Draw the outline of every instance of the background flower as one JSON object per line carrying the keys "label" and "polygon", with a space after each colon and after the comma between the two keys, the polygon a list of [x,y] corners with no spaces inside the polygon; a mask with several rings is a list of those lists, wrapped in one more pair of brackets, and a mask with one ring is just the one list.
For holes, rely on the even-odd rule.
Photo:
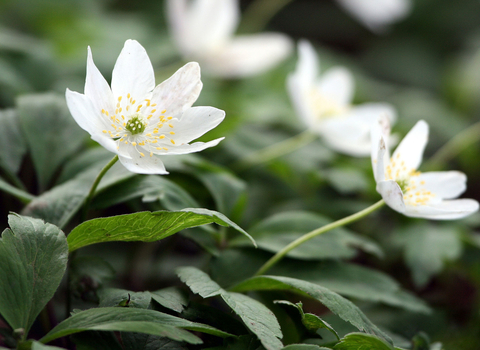
{"label": "background flower", "polygon": [[212,75],[221,77],[232,78],[246,77],[258,74],[270,69],[286,58],[290,54],[292,47],[290,39],[285,35],[278,33],[265,33],[250,35],[233,36],[240,18],[239,4],[237,0],[167,0],[168,14],[171,33],[181,53],[186,60],[197,60],[205,71]]}
{"label": "background flower", "polygon": [[343,67],[332,67],[320,75],[318,71],[319,64],[316,52],[312,45],[304,40],[298,43],[298,59],[296,70],[287,77],[287,88],[294,107],[298,115],[311,131],[320,135],[328,145],[337,151],[355,156],[366,156],[370,154],[370,127],[377,120],[379,116],[384,115],[392,122],[397,118],[392,106],[386,103],[367,103],[354,106],[352,102],[354,91],[354,79],[350,71]]}

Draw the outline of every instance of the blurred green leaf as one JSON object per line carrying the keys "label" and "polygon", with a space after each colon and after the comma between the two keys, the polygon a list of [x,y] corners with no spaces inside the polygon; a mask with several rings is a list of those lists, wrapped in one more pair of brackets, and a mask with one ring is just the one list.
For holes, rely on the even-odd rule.
{"label": "blurred green leaf", "polygon": [[122,332],[121,335],[122,340],[123,350],[157,350],[161,349],[170,350],[188,350],[185,344],[163,337],[155,336],[146,334],[129,332]]}
{"label": "blurred green leaf", "polygon": [[[320,215],[307,212],[293,211],[279,213],[265,219],[253,227],[249,230],[250,234],[255,238],[259,248],[275,253],[284,248],[285,246],[306,233],[323,226],[331,222],[330,220]],[[287,254],[288,257],[306,260],[315,260],[331,258],[352,258],[357,254],[356,247],[380,257],[384,254],[378,245],[372,241],[366,238],[355,234],[344,228],[338,228],[309,240],[308,244],[304,244],[294,249]],[[243,246],[247,242],[242,238],[237,238],[231,242],[231,246]]]}
{"label": "blurred green leaf", "polygon": [[1,178],[0,179],[0,190],[10,194],[15,197],[27,203],[33,200],[36,197],[26,192],[15,187],[5,181]]}
{"label": "blurred green leaf", "polygon": [[105,288],[98,291],[99,301],[99,307],[110,307],[119,306],[137,308],[146,309],[150,306],[151,296],[149,292],[135,292],[122,289],[112,288]]}
{"label": "blurred green leaf", "polygon": [[250,238],[249,234],[227,218],[223,214],[205,209],[195,208],[188,208],[180,211],[169,211],[143,212],[104,218],[99,218],[84,222],[72,230],[68,237],[69,247],[70,251],[89,245],[98,243],[116,241],[137,241],[150,242],[163,239],[184,229],[212,223],[216,223],[223,226],[230,226]]}
{"label": "blurred green leaf", "polygon": [[64,233],[57,227],[37,219],[12,214],[8,216],[10,228],[3,231],[0,243],[0,313],[13,329],[23,328],[26,336],[36,317],[53,296],[59,285],[67,266],[68,248]]}
{"label": "blurred green leaf", "polygon": [[77,333],[70,336],[70,338],[76,346],[76,350],[95,350],[99,349],[106,350],[124,350],[117,337],[114,332],[94,331],[86,331],[81,333]]}
{"label": "blurred green leaf", "polygon": [[414,283],[418,287],[424,287],[430,280],[434,276],[441,272],[446,261],[450,261],[458,259],[462,252],[462,246],[461,237],[457,227],[450,225],[435,225],[422,222],[421,224],[408,226],[400,230],[396,234],[396,240],[404,246],[404,254],[405,260],[411,271]]}
{"label": "blurred green leaf", "polygon": [[351,302],[334,292],[326,288],[313,283],[293,278],[277,276],[258,276],[247,280],[231,288],[232,291],[240,292],[244,292],[256,290],[285,290],[309,296],[319,301],[334,313],[342,319],[350,323],[360,330],[370,334],[378,336],[391,342],[390,338],[371,322],[360,309]]}
{"label": "blurred green leaf", "polygon": [[20,121],[35,168],[37,174],[40,191],[44,191],[48,186],[58,167],[82,145],[88,134],[79,127],[71,116],[66,105],[65,98],[56,94],[50,93],[45,94],[25,95],[19,98],[17,102],[18,108],[18,114]]}
{"label": "blurred green leaf", "polygon": [[48,346],[36,341],[29,341],[19,344],[18,349],[21,350],[25,349],[26,350],[64,350],[66,349],[54,346]]}
{"label": "blurred green leaf", "polygon": [[229,334],[218,330],[210,326],[192,322],[173,316],[152,310],[145,309],[118,307],[107,307],[105,308],[95,308],[77,312],[59,324],[39,341],[46,343],[58,338],[72,334],[88,330],[117,331],[136,332],[161,336],[180,341],[184,341],[191,344],[199,344],[203,342],[199,338],[184,329],[201,332],[221,337],[226,337],[230,336]]}
{"label": "blurred green leaf", "polygon": [[193,267],[184,267],[177,269],[177,273],[182,281],[195,293],[205,298],[216,296],[221,296],[222,298],[243,321],[248,328],[257,336],[267,350],[274,350],[283,348],[283,345],[279,339],[283,337],[277,320],[273,313],[261,303],[243,294],[228,292],[224,290],[205,273]]}
{"label": "blurred green leaf", "polygon": [[115,272],[111,265],[101,258],[96,256],[76,256],[70,263],[70,289],[75,296],[79,297],[83,300],[97,301],[96,291],[103,286],[104,283],[112,280],[115,276]]}
{"label": "blurred green leaf", "polygon": [[179,289],[175,287],[169,287],[155,291],[150,292],[151,298],[164,307],[175,311],[181,313],[184,309],[187,304],[188,304],[188,300],[185,294]]}
{"label": "blurred green leaf", "polygon": [[364,349],[387,350],[394,350],[394,347],[389,343],[377,337],[370,334],[358,333],[350,333],[345,336],[341,341],[341,342],[334,346],[334,350],[355,350]]}
{"label": "blurred green leaf", "polygon": [[19,121],[16,111],[12,109],[0,111],[0,148],[3,152],[0,152],[0,166],[14,175],[18,172],[27,148],[25,140],[21,132]]}
{"label": "blurred green leaf", "polygon": [[331,349],[323,347],[321,347],[317,345],[309,344],[291,344],[281,349],[284,350],[331,350]]}

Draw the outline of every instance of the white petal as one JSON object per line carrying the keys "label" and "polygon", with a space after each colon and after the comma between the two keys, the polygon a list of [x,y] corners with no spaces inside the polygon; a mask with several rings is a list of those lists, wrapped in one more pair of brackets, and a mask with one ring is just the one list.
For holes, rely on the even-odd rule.
{"label": "white petal", "polygon": [[200,79],[200,66],[195,62],[190,62],[185,65],[174,73],[171,77],[160,84],[154,89],[151,99],[153,104],[153,102],[158,104],[158,109],[161,110],[166,109],[167,115],[177,117],[187,109],[191,107],[198,97],[202,88],[202,83]]}
{"label": "white petal", "polygon": [[193,107],[188,109],[183,113],[175,127],[175,134],[174,141],[178,144],[188,143],[196,139],[215,127],[222,122],[225,116],[225,111],[212,107]]}
{"label": "white petal", "polygon": [[422,186],[425,190],[430,191],[437,196],[443,199],[449,199],[456,198],[466,190],[466,183],[467,179],[466,175],[460,172],[456,171],[448,171],[443,172],[433,172],[423,173],[418,176],[416,183],[420,183],[425,182]]}
{"label": "white petal", "polygon": [[382,114],[372,126],[370,134],[371,136],[371,154],[372,166],[375,178],[377,182],[384,180],[385,172],[385,167],[390,157],[389,150],[389,143],[384,140],[389,140],[391,127],[388,118]]}
{"label": "white petal", "polygon": [[[371,155],[372,150],[371,141],[371,130],[374,124],[378,122],[380,116],[387,119],[381,123],[390,125],[391,121],[395,119],[395,111],[391,105],[384,103],[368,103],[350,109],[350,112],[345,115],[334,118],[328,119],[318,125],[318,130],[326,142],[333,148],[340,152],[359,157]],[[378,136],[375,141],[375,145],[378,147],[379,141]],[[381,132],[385,140],[388,140],[384,132]],[[381,128],[385,129],[385,125]]]}
{"label": "white petal", "polygon": [[322,96],[334,101],[338,106],[349,106],[352,100],[354,91],[354,79],[352,73],[347,69],[343,67],[333,67],[324,72],[317,83],[317,87]]}
{"label": "white petal", "polygon": [[152,91],[155,85],[155,80],[153,68],[150,60],[144,48],[136,40],[127,40],[116,62],[112,75],[112,81],[111,86],[114,97],[124,96],[130,93],[134,100],[140,100],[144,98],[148,92]]}
{"label": "white petal", "polygon": [[[199,152],[207,148],[215,146],[225,138],[223,137],[205,143],[203,142],[198,142],[191,144],[185,144],[171,147],[167,147],[169,151],[157,151],[157,154],[172,155],[178,155],[192,153]],[[167,146],[172,146],[171,144]]]}
{"label": "white petal", "polygon": [[405,213],[406,207],[403,198],[403,194],[399,186],[396,182],[392,180],[386,181],[381,181],[377,183],[377,192],[381,194],[382,198],[384,199],[388,206],[397,211],[401,213]]}
{"label": "white petal", "polygon": [[310,42],[303,40],[298,43],[298,59],[295,71],[287,77],[287,90],[298,117],[303,120],[306,126],[310,128],[316,124],[316,113],[311,102],[311,92],[314,88],[315,81],[318,71],[318,59],[315,51]]}
{"label": "white petal", "polygon": [[479,210],[479,203],[472,199],[458,199],[456,200],[448,200],[430,204],[429,205],[409,206],[404,214],[408,216],[438,220],[451,220],[463,218]]}
{"label": "white petal", "polygon": [[87,67],[85,89],[85,94],[92,102],[93,106],[96,111],[100,111],[103,109],[112,113],[114,110],[114,98],[110,87],[94,63],[90,47],[88,47]]}
{"label": "white petal", "polygon": [[66,91],[66,102],[72,116],[79,126],[86,131],[91,135],[102,132],[106,127],[100,116],[100,112],[95,109],[93,104],[91,100],[86,96],[77,92],[72,91],[67,88]]}
{"label": "white petal", "polygon": [[131,158],[129,158],[119,155],[119,159],[123,166],[132,172],[142,174],[168,174],[163,163],[159,157],[154,154],[151,158],[148,154],[144,157],[140,157],[142,156],[131,146],[131,150],[130,154]]}
{"label": "white petal", "polygon": [[102,134],[97,133],[91,135],[91,138],[102,146],[109,151],[113,153],[118,153],[117,148],[117,142],[112,139],[109,137],[107,137]]}
{"label": "white petal", "polygon": [[286,36],[279,33],[263,33],[260,34],[244,36],[237,36],[220,49],[213,54],[200,58],[203,68],[212,75],[227,78],[238,78],[251,76],[262,73],[272,68],[282,61],[291,53],[292,47],[292,41]]}
{"label": "white petal", "polygon": [[348,12],[373,31],[380,32],[384,30],[386,26],[407,16],[411,9],[411,0],[337,0],[344,8]]}
{"label": "white petal", "polygon": [[416,124],[408,133],[403,139],[398,146],[392,156],[395,160],[398,154],[400,155],[400,159],[404,161],[407,169],[411,169],[416,170],[421,163],[423,155],[424,150],[428,140],[428,133],[429,129],[428,125],[425,121],[421,120],[416,123]]}

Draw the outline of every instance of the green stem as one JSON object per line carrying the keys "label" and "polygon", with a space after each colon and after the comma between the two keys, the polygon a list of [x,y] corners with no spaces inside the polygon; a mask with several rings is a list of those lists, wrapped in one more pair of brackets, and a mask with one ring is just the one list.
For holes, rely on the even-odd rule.
{"label": "green stem", "polygon": [[88,211],[97,187],[101,180],[105,174],[118,160],[118,155],[115,155],[111,161],[102,169],[96,178],[85,200],[82,212],[81,221],[84,222],[87,216]]}
{"label": "green stem", "polygon": [[279,11],[285,6],[293,0],[256,0],[249,6],[243,15],[242,25],[241,26],[243,31],[253,32],[257,32],[263,30],[274,15]]}
{"label": "green stem", "polygon": [[329,231],[336,228],[349,224],[358,220],[368,215],[381,207],[385,204],[385,201],[382,199],[368,208],[339,220],[326,225],[312,231],[300,237],[286,246],[278,252],[271,258],[256,272],[255,276],[261,275],[263,274],[272,267],[278,262],[289,252],[300,245],[309,240],[319,235]]}
{"label": "green stem", "polygon": [[447,162],[453,158],[457,155],[463,150],[472,144],[477,143],[480,139],[480,122],[476,122],[478,123],[473,124],[459,133],[454,137],[450,140],[433,155],[424,165],[425,169],[430,168],[428,169],[439,168],[443,164]]}
{"label": "green stem", "polygon": [[232,168],[238,171],[243,171],[260,164],[268,162],[274,159],[290,153],[310,143],[318,137],[308,130],[307,130],[299,134],[290,138],[257,151],[250,154],[249,155],[233,164]]}

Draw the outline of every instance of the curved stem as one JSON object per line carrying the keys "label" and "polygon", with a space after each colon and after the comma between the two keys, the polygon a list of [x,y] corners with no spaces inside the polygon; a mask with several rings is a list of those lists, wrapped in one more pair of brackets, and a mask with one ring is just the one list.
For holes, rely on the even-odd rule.
{"label": "curved stem", "polygon": [[290,153],[308,144],[315,140],[318,136],[307,130],[306,131],[280,142],[259,150],[250,154],[233,164],[233,168],[238,171],[243,171],[260,164],[266,163],[274,159]]}
{"label": "curved stem", "polygon": [[81,222],[85,221],[88,211],[90,205],[98,185],[105,174],[118,160],[118,155],[115,155],[115,156],[100,172],[97,176],[85,200],[84,205],[82,211]]}
{"label": "curved stem", "polygon": [[326,225],[312,231],[300,237],[286,246],[278,252],[271,258],[256,272],[255,276],[261,275],[263,274],[272,267],[278,262],[289,252],[300,245],[309,240],[319,235],[329,231],[336,228],[349,224],[368,215],[381,207],[385,204],[385,201],[382,199],[368,208],[339,220]]}
{"label": "curved stem", "polygon": [[478,142],[480,139],[480,122],[476,122],[478,123],[473,124],[456,135],[451,139],[444,145],[424,164],[424,169],[428,168],[431,169],[437,167],[453,158],[457,155],[464,149],[474,143]]}

